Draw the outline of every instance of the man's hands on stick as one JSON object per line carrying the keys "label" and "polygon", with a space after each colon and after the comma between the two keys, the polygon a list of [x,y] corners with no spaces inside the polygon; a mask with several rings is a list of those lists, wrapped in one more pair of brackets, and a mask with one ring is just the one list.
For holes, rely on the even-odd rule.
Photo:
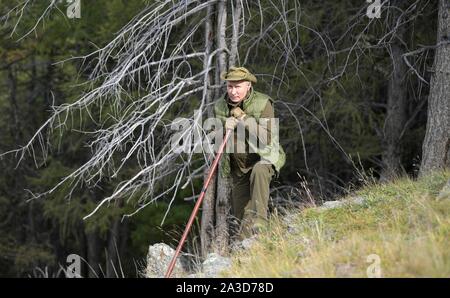
{"label": "man's hands on stick", "polygon": [[232,117],[227,118],[225,124],[226,131],[227,130],[234,130],[239,122],[240,121],[236,118],[232,116]]}
{"label": "man's hands on stick", "polygon": [[231,110],[231,115],[240,120],[244,120],[247,115],[245,113],[240,107],[236,107]]}
{"label": "man's hands on stick", "polygon": [[244,120],[246,116],[245,112],[239,107],[238,107],[231,109],[231,114],[232,116],[226,119],[225,126],[226,130],[234,130],[240,121]]}

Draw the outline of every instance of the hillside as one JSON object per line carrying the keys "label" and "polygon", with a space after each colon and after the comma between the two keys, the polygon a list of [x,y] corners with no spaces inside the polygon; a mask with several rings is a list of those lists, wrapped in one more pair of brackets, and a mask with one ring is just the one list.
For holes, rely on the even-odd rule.
{"label": "hillside", "polygon": [[370,185],[341,200],[344,204],[337,206],[310,208],[299,211],[292,210],[285,216],[273,216],[265,230],[260,233],[250,249],[238,251],[232,255],[233,264],[230,270],[222,273],[226,277],[450,277],[450,203],[449,186],[450,172],[446,171],[415,180],[405,178],[386,184],[378,184]]}

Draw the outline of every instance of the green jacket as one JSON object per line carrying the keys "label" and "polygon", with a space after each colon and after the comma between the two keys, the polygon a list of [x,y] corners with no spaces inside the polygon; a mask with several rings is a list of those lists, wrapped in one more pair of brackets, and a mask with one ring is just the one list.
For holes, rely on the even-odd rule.
{"label": "green jacket", "polygon": [[[261,160],[265,160],[271,163],[274,167],[278,175],[285,162],[286,156],[283,149],[279,143],[278,134],[271,133],[270,138],[270,142],[263,148],[258,148],[256,144],[251,143],[253,142],[248,142],[248,146],[261,157]],[[257,123],[259,122],[261,113],[262,113],[268,101],[272,102],[272,99],[267,95],[253,90],[253,87],[248,98],[243,101],[242,106],[243,111],[247,114],[248,117],[253,117]],[[214,108],[216,117],[220,119],[224,123],[229,116],[230,118],[230,110],[227,101],[227,96],[225,93],[216,103]],[[230,157],[228,153],[224,153],[223,157],[221,161],[223,169],[222,173],[224,177],[228,177],[231,170],[230,161]]]}

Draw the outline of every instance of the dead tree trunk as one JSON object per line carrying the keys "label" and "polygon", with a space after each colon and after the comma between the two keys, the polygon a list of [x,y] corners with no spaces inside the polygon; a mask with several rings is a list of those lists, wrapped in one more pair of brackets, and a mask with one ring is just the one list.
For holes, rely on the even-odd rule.
{"label": "dead tree trunk", "polygon": [[428,101],[428,111],[426,132],[422,148],[423,149],[420,175],[423,175],[432,170],[447,168],[450,166],[450,122],[450,61],[450,4],[448,1],[440,0],[438,16],[437,44],[431,81],[430,93]]}
{"label": "dead tree trunk", "polygon": [[[217,183],[216,216],[216,220],[214,248],[215,252],[221,254],[225,254],[228,248],[229,239],[228,220],[230,207],[231,187],[230,178],[225,178],[221,177],[222,167],[219,167]],[[216,34],[218,48],[227,48],[226,43],[226,30],[227,18],[226,1],[221,0],[218,4],[217,27],[217,36]],[[218,66],[216,74],[216,83],[217,85],[221,84],[219,74],[227,69],[226,56],[226,52],[221,52],[218,57]],[[219,90],[220,92],[224,92],[224,90]]]}
{"label": "dead tree trunk", "polygon": [[[202,205],[201,233],[200,239],[201,241],[201,252],[204,258],[211,249],[211,243],[215,236],[214,233],[214,229],[215,223],[214,219],[215,203],[215,196],[216,186],[215,184],[217,175],[214,175],[211,179],[210,184],[206,192]],[[208,173],[209,167],[204,174],[204,180],[206,180]]]}
{"label": "dead tree trunk", "polygon": [[[204,257],[209,251],[211,247],[211,243],[214,238],[214,213],[216,185],[216,175],[212,177],[212,178],[204,198],[202,205],[201,232],[200,231],[201,252]],[[209,68],[209,56],[211,52],[213,31],[212,30],[212,5],[207,8],[205,24],[205,51],[204,68],[205,70]],[[212,101],[213,101],[210,86],[210,76],[208,73],[206,85],[207,89],[203,91],[206,92],[206,100],[207,104],[212,104],[207,106],[207,117],[209,118],[214,116]],[[204,173],[204,181],[206,180],[210,169],[207,167]],[[211,163],[214,156],[210,156],[210,161]]]}
{"label": "dead tree trunk", "polygon": [[237,0],[235,1],[234,2],[234,9],[232,12],[232,26],[233,30],[231,42],[231,51],[229,59],[230,63],[228,64],[231,66],[236,66],[236,62],[239,62],[238,46],[239,34],[239,30],[240,22],[242,11],[241,1]]}

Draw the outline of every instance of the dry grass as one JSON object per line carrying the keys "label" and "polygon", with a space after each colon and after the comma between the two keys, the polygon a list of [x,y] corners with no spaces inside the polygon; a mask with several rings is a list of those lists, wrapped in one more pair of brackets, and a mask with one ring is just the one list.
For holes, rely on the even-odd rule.
{"label": "dry grass", "polygon": [[233,267],[223,276],[232,277],[364,277],[371,276],[394,277],[450,277],[450,198],[438,200],[436,197],[443,186],[450,178],[450,171],[437,173],[415,181],[406,178],[382,185],[376,184],[363,189],[353,195],[365,197],[364,205],[349,204],[337,209],[325,210],[310,208],[300,212],[294,211],[287,217],[274,216],[265,230],[251,249],[233,255]]}

